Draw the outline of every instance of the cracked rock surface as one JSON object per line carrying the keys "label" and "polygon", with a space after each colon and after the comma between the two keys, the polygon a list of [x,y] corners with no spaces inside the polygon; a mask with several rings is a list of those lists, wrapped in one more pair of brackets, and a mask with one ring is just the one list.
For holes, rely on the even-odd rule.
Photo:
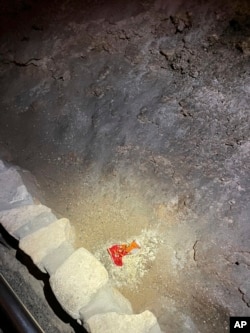
{"label": "cracked rock surface", "polygon": [[[188,332],[193,333],[228,332],[228,316],[249,316],[250,214],[249,205],[250,125],[250,1],[173,1],[150,0],[137,2],[128,0],[84,1],[3,1],[0,22],[0,157],[26,168],[36,176],[50,208],[71,220],[77,231],[77,243],[102,258],[102,250],[113,244],[136,238],[145,240],[141,265],[129,258],[123,272],[115,272],[110,268],[110,273],[123,294],[130,300],[136,313],[149,310],[155,314],[163,332],[174,333]],[[143,237],[153,232],[155,237]],[[146,260],[145,252],[151,260]]]}

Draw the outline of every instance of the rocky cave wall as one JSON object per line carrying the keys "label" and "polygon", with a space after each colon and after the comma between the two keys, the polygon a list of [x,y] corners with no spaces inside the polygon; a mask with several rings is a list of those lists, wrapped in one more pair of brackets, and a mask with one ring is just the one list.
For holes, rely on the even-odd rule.
{"label": "rocky cave wall", "polygon": [[143,277],[136,271],[133,282],[140,282],[137,289],[127,285],[121,275],[120,287],[138,311],[148,309],[155,313],[162,328],[170,333],[187,332],[215,332],[228,332],[228,315],[250,315],[249,265],[250,261],[249,186],[250,36],[250,7],[248,1],[77,1],[28,1],[6,1],[1,4],[0,71],[1,98],[0,103],[0,157],[26,168],[36,176],[49,206],[63,216],[69,217],[77,230],[78,244],[100,255],[100,247],[111,241],[124,240],[141,234],[142,230],[154,231],[157,244],[153,260],[140,267]]}

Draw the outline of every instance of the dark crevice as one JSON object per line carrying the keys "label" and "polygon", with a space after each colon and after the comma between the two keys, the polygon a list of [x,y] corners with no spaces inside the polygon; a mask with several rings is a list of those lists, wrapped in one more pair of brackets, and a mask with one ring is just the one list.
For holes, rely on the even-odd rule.
{"label": "dark crevice", "polygon": [[35,63],[34,62],[34,61],[38,61],[42,59],[39,58],[32,58],[30,59],[26,62],[22,63],[24,62],[19,62],[15,60],[3,60],[2,63],[5,64],[13,64],[19,67],[24,67],[32,65],[36,67],[40,67]]}
{"label": "dark crevice", "polygon": [[247,302],[246,298],[246,294],[239,288],[238,289],[240,293],[241,293],[243,302],[247,305],[246,306],[250,308],[250,301],[248,300]]}
{"label": "dark crevice", "polygon": [[193,259],[196,263],[197,259],[197,248],[196,248],[199,241],[200,240],[196,240],[193,246],[193,251],[194,251],[193,255]]}

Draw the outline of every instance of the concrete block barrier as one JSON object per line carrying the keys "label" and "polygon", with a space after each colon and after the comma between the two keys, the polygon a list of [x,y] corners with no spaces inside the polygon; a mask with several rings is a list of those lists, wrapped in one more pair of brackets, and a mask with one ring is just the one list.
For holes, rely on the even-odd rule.
{"label": "concrete block barrier", "polygon": [[86,327],[91,333],[118,333],[116,332],[123,333],[131,332],[142,333],[161,333],[161,331],[156,318],[150,311],[144,311],[143,313],[139,314],[130,315],[120,314],[114,312],[110,313],[94,315],[87,320]]}
{"label": "concrete block barrier", "polygon": [[91,300],[88,305],[80,309],[80,317],[83,321],[83,323],[87,321],[91,316],[98,314],[111,312],[115,312],[123,314],[133,314],[133,310],[130,302],[115,288],[107,284],[96,293]]}
{"label": "concrete block barrier", "polygon": [[30,256],[34,263],[38,266],[41,271],[46,272],[46,270],[43,263],[43,259],[49,254],[55,250],[61,245],[65,242],[72,244],[74,243],[74,231],[68,219],[64,218],[56,221],[45,227],[40,229],[21,239],[19,243],[19,246],[24,252]]}
{"label": "concrete block barrier", "polygon": [[22,179],[18,172],[13,168],[11,167],[7,169],[5,168],[0,174],[0,189],[2,189],[0,192],[0,211],[9,209],[25,205],[33,204],[34,202],[32,197],[23,183]]}
{"label": "concrete block barrier", "polygon": [[50,276],[54,274],[56,271],[64,262],[67,259],[74,253],[75,249],[71,243],[65,241],[56,249],[52,252],[47,255],[42,261],[42,263],[45,269]]}
{"label": "concrete block barrier", "polygon": [[51,209],[43,205],[39,204],[40,205],[27,205],[3,211],[0,211],[0,222],[3,226],[14,238],[19,239],[24,237],[40,229],[41,228],[46,226],[57,220],[56,216],[51,212]]}
{"label": "concrete block barrier", "polygon": [[90,252],[83,248],[79,248],[64,262],[50,278],[51,287],[56,297],[66,312],[76,319],[80,319],[80,312],[81,308],[86,307],[97,292],[101,288],[108,283],[108,273],[104,267]]}

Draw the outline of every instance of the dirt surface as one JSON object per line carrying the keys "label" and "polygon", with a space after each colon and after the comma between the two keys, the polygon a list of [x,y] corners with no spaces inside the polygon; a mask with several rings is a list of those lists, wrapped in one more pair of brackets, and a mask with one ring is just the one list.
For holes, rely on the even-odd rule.
{"label": "dirt surface", "polygon": [[[2,5],[0,48],[0,84],[1,88],[0,115],[0,156],[31,171],[37,178],[46,199],[46,204],[58,213],[70,219],[77,231],[77,246],[83,246],[100,258],[109,271],[113,283],[129,298],[136,312],[149,309],[156,315],[163,332],[174,333],[189,332],[195,333],[228,332],[228,316],[250,316],[249,266],[250,262],[249,186],[250,146],[249,138],[250,92],[250,10],[249,1],[124,1],[28,1],[9,1]],[[126,242],[139,238],[142,248],[137,255],[126,258],[123,268],[114,267],[105,249],[116,242]]]}

